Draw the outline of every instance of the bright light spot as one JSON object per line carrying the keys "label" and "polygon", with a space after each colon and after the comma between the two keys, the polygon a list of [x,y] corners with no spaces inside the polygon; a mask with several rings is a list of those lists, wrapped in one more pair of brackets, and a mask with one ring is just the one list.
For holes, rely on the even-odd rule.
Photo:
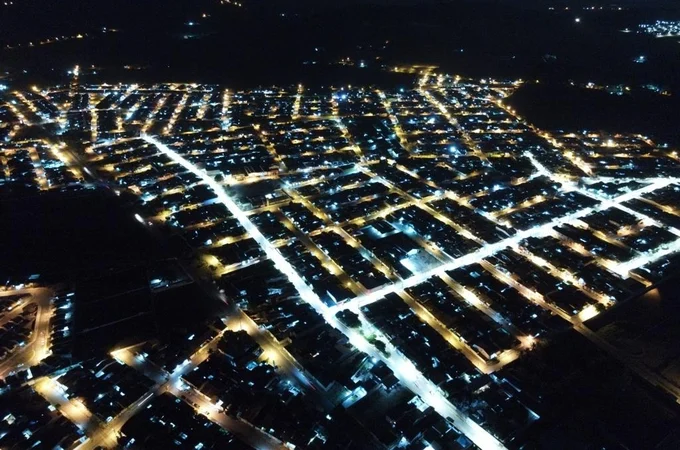
{"label": "bright light spot", "polygon": [[419,373],[417,369],[411,361],[404,359],[400,359],[402,360],[398,360],[396,369],[402,377],[410,381],[414,381],[418,378]]}

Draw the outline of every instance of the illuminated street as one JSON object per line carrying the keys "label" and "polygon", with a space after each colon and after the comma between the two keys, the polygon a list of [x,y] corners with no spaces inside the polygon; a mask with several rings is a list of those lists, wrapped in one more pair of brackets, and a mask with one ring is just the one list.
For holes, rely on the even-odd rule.
{"label": "illuminated street", "polygon": [[[30,295],[30,301],[38,307],[34,327],[30,335],[30,340],[23,346],[11,354],[4,361],[0,362],[0,378],[4,378],[10,373],[15,370],[36,365],[50,353],[50,334],[49,327],[52,310],[50,302],[52,293],[49,289],[36,288],[17,291],[0,292],[0,299],[5,295]],[[2,319],[3,321],[10,320],[12,315]],[[14,314],[15,315],[21,311],[17,309]]]}
{"label": "illuminated street", "polygon": [[[346,437],[337,430],[362,429],[345,444],[365,448],[392,448],[406,442],[404,423],[413,423],[417,445],[433,449],[450,438],[464,448],[503,449],[545,415],[514,380],[543,350],[570,330],[648,383],[679,399],[680,386],[613,343],[596,326],[605,314],[673,275],[680,252],[680,160],[673,149],[644,135],[539,129],[510,106],[507,99],[526,84],[521,80],[474,79],[442,73],[430,66],[395,66],[390,72],[411,75],[413,85],[394,89],[351,85],[317,89],[300,84],[244,89],[197,83],[81,84],[81,67],[70,69],[70,84],[12,91],[7,110],[18,122],[1,149],[0,174],[36,194],[70,189],[76,198],[88,190],[100,190],[125,205],[123,216],[140,232],[154,237],[169,254],[140,267],[101,270],[54,294],[46,288],[7,287],[0,323],[7,334],[0,377],[21,380],[52,407],[49,411],[77,429],[77,449],[143,445],[148,427],[201,449],[204,441],[262,449],[319,447]],[[206,297],[219,302],[222,309],[196,323],[184,321]],[[25,137],[21,127],[38,124],[60,130],[48,138]],[[103,355],[65,366],[75,349],[86,354],[108,348]],[[180,315],[168,332],[157,314]],[[371,413],[389,433],[374,433]],[[83,336],[100,336],[88,345],[83,345]],[[364,64],[343,58],[341,65]]]}

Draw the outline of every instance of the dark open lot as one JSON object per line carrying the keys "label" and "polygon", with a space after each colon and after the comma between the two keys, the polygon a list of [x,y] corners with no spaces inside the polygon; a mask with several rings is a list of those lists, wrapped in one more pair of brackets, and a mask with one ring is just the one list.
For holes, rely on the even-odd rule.
{"label": "dark open lot", "polygon": [[677,124],[680,120],[680,96],[676,95],[666,96],[638,90],[631,95],[617,96],[600,91],[557,84],[533,84],[522,87],[508,99],[508,103],[530,122],[543,129],[576,131],[583,130],[603,131],[614,134],[619,133],[637,133],[655,137],[659,143],[680,144],[680,134],[677,129]]}
{"label": "dark open lot", "polygon": [[656,392],[647,384],[632,374],[623,366],[603,353],[579,334],[571,331],[556,338],[545,347],[537,349],[508,368],[507,374],[519,382],[527,399],[539,399],[542,404],[536,411],[543,417],[516,442],[516,448],[573,450],[602,448],[611,449],[671,449],[680,446],[680,410],[677,404]]}
{"label": "dark open lot", "polygon": [[152,240],[142,226],[134,220],[132,213],[125,211],[120,202],[112,193],[102,190],[83,190],[74,192],[49,192],[43,194],[1,199],[0,228],[1,266],[5,272],[15,275],[39,273],[48,278],[60,281],[69,281],[86,274],[96,274],[105,269],[143,263],[160,257],[165,251]]}
{"label": "dark open lot", "polygon": [[32,274],[40,274],[42,283],[67,283],[75,288],[75,300],[74,349],[77,355],[91,356],[110,350],[112,346],[165,335],[177,327],[183,327],[202,322],[217,313],[222,305],[206,296],[194,283],[153,293],[149,288],[149,275],[157,265],[179,255],[172,243],[160,241],[137,222],[123,200],[106,190],[96,189],[71,192],[52,192],[0,200],[0,274],[19,278]]}

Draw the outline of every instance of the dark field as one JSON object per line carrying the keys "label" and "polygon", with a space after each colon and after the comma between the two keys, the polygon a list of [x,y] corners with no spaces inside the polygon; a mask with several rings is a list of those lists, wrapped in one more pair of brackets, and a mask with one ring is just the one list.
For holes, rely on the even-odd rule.
{"label": "dark field", "polygon": [[[680,18],[678,7],[649,7],[618,11],[549,11],[546,7],[538,9],[521,9],[503,2],[491,8],[488,2],[393,2],[388,6],[359,1],[349,8],[333,8],[335,4],[296,2],[294,9],[257,2],[246,2],[247,8],[218,7],[214,2],[117,2],[113,5],[66,1],[32,8],[34,0],[0,20],[0,42],[15,44],[60,34],[89,33],[88,37],[64,43],[2,51],[2,60],[8,67],[27,69],[32,78],[38,75],[63,81],[67,70],[77,64],[98,67],[98,80],[153,79],[165,81],[219,82],[233,84],[287,84],[307,81],[320,84],[351,83],[346,74],[317,68],[344,57],[367,59],[369,68],[385,64],[422,62],[441,66],[446,72],[479,77],[504,77],[558,81],[576,80],[584,82],[641,84],[653,82],[671,87],[680,87],[680,44],[674,39],[660,39],[633,33],[620,33],[622,29],[660,18]],[[18,17],[31,10],[30,26],[17,27]],[[55,13],[67,11],[72,21],[53,21]],[[143,66],[143,70],[120,74],[123,65]],[[648,56],[647,64],[634,64],[632,59],[641,55]],[[370,78],[359,74],[356,82],[371,82]],[[117,29],[117,33],[102,33],[102,28]],[[573,21],[577,15],[582,19],[580,24]]]}
{"label": "dark field", "polygon": [[46,277],[69,280],[87,274],[93,274],[104,269],[149,261],[161,256],[164,251],[150,237],[140,224],[134,221],[131,213],[126,213],[112,193],[100,190],[83,190],[75,192],[52,192],[40,195],[28,196],[0,200],[0,228],[5,231],[0,235],[2,267],[4,271],[16,275],[39,273]]}
{"label": "dark field", "polygon": [[539,399],[542,404],[536,411],[543,419],[526,431],[514,448],[581,450],[598,448],[609,449],[675,449],[680,441],[680,418],[676,404],[655,391],[616,361],[601,352],[581,335],[571,331],[556,338],[545,347],[538,349],[508,368],[508,375],[517,380],[523,388],[523,395],[528,403]]}
{"label": "dark field", "polygon": [[630,95],[618,96],[599,91],[563,85],[538,84],[521,87],[507,102],[530,122],[543,129],[576,131],[585,130],[602,131],[614,134],[619,133],[637,133],[654,137],[659,143],[680,144],[680,133],[676,125],[680,122],[680,99],[678,95],[665,96],[639,90]]}

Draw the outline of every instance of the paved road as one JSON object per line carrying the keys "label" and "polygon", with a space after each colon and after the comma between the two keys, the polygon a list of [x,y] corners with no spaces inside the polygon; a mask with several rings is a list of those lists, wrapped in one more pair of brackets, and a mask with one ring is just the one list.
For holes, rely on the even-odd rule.
{"label": "paved road", "polygon": [[127,416],[117,417],[118,421],[108,428],[109,433],[115,430],[119,432],[126,421],[156,395],[168,392],[184,400],[187,404],[243,441],[254,448],[266,450],[284,448],[283,444],[277,439],[249,423],[228,416],[207,397],[194,387],[182,381],[182,377],[190,372],[208,358],[211,350],[215,349],[224,332],[223,331],[208,343],[200,348],[189,358],[189,362],[179,367],[174,372],[169,373],[151,362],[135,353],[132,348],[121,349],[113,353],[115,357],[130,366],[138,370],[156,383],[155,388],[130,408]]}
{"label": "paved road", "polygon": [[[247,216],[227,194],[222,187],[203,171],[155,138],[143,136],[144,140],[154,145],[169,158],[204,181],[216,194],[219,202],[226,206],[233,215],[275,264],[278,270],[288,277],[289,281],[297,290],[301,298],[322,315],[329,324],[347,336],[354,346],[371,356],[383,360],[393,371],[399,380],[441,414],[453,420],[456,427],[482,449],[504,449],[503,444],[448,401],[440,391],[416,369],[412,362],[397,352],[395,348],[388,343],[389,356],[380,352],[355,330],[350,329],[339,322],[332,311],[326,306],[277,249],[268,241]],[[387,287],[393,292],[407,287],[400,284]],[[416,284],[423,280],[420,275],[408,279]],[[370,331],[382,336],[377,329]]]}
{"label": "paved road", "polygon": [[124,424],[140,410],[144,408],[156,395],[156,391],[151,391],[134,402],[122,411],[114,418],[91,435],[89,439],[77,447],[76,450],[93,450],[100,447],[113,448],[117,448],[117,439]]}
{"label": "paved road", "polygon": [[[56,406],[62,415],[81,429],[89,436],[101,433],[103,425],[101,421],[81,402],[67,397],[58,382],[51,378],[46,377],[37,380],[33,385],[33,389],[46,399],[47,401]],[[115,440],[108,439],[101,441],[103,445],[108,447],[115,446]]]}
{"label": "paved road", "polygon": [[50,289],[44,288],[29,288],[16,291],[6,291],[0,292],[0,296],[20,294],[30,294],[32,298],[26,301],[36,303],[38,307],[34,328],[29,341],[24,347],[16,351],[12,354],[0,364],[0,378],[4,378],[14,371],[25,369],[37,364],[49,354],[50,342],[50,333],[49,324],[52,314],[52,309],[50,303],[53,293]]}

